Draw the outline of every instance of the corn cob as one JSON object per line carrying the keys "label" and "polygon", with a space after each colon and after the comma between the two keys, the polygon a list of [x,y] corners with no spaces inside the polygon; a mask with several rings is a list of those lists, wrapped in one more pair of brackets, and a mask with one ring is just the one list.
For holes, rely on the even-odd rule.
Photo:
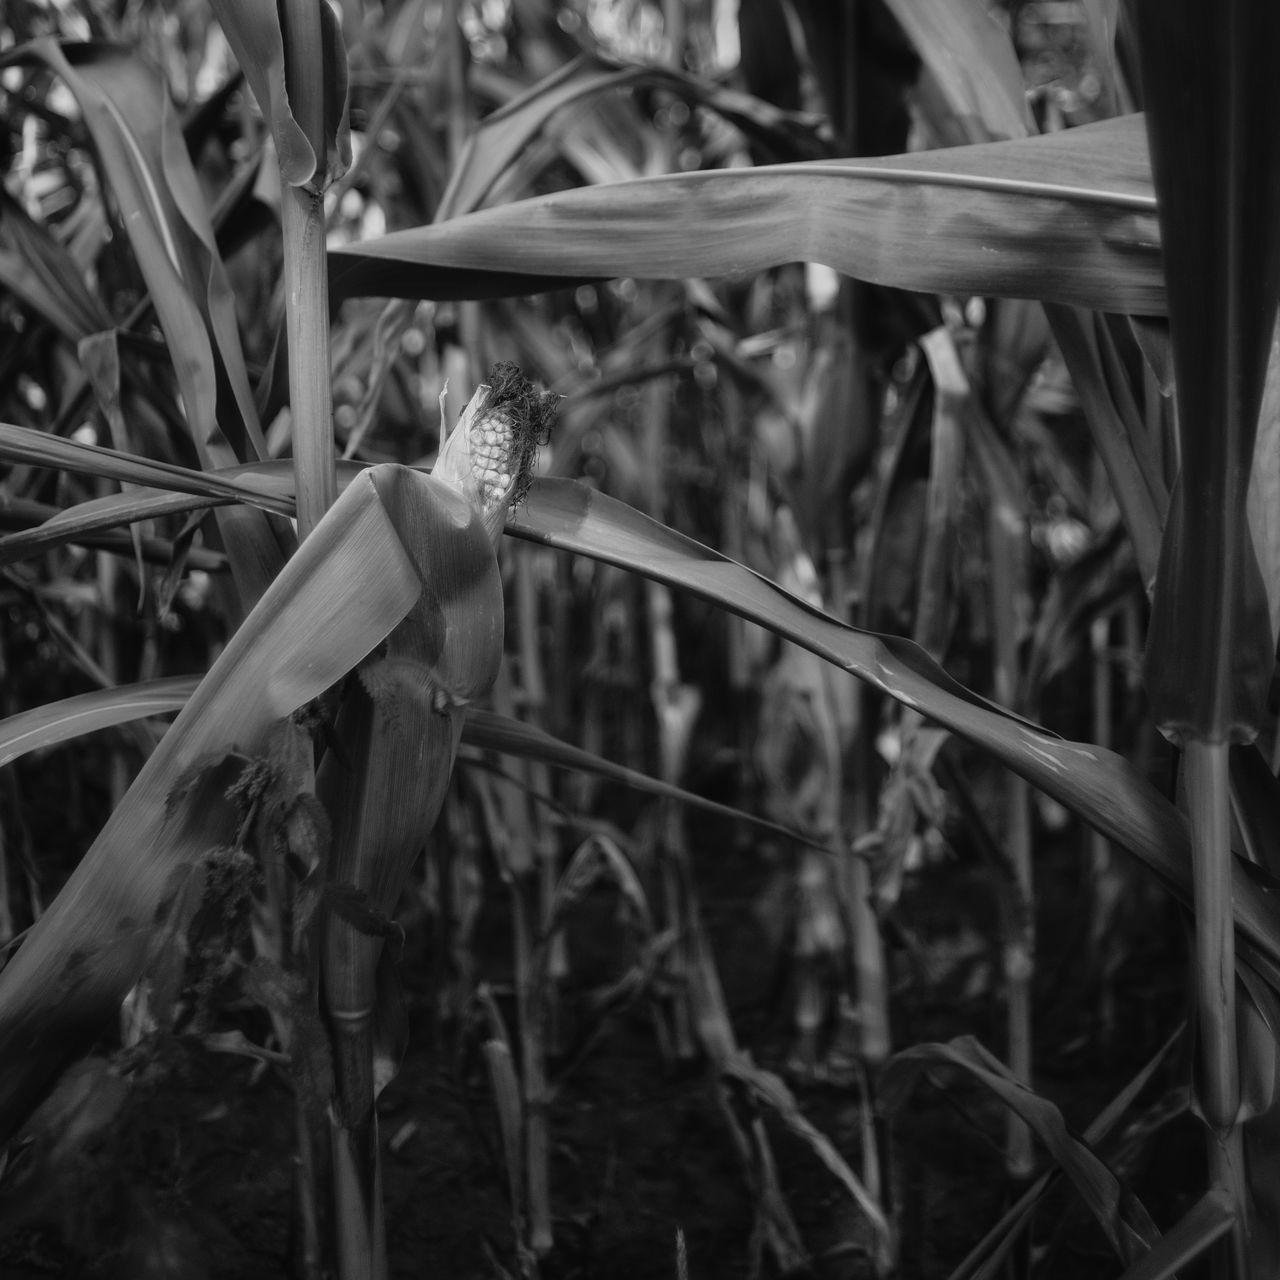
{"label": "corn cob", "polygon": [[538,393],[516,365],[501,361],[490,368],[489,383],[479,386],[454,429],[442,445],[433,474],[465,495],[479,513],[495,543],[505,521],[507,511],[522,500],[530,485],[538,447],[548,440],[558,398],[552,393]]}

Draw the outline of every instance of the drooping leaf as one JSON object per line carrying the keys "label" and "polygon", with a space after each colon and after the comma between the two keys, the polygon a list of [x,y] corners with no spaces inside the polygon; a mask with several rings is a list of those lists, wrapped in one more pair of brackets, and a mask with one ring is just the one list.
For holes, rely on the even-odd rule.
{"label": "drooping leaf", "polygon": [[[528,502],[512,515],[507,532],[615,564],[694,593],[802,645],[984,749],[1144,861],[1171,888],[1186,900],[1190,889],[1189,837],[1184,819],[1122,756],[1095,746],[1058,739],[966,691],[908,641],[854,629],[784,593],[775,584],[612,499],[571,481],[543,479],[534,483]],[[1237,924],[1263,955],[1280,959],[1280,906],[1239,861],[1234,871]]]}
{"label": "drooping leaf", "polygon": [[1249,739],[1261,725],[1276,652],[1267,598],[1248,525],[1247,497],[1258,418],[1280,293],[1280,132],[1271,127],[1274,68],[1280,49],[1280,6],[1232,0],[1216,8],[1211,23],[1195,0],[1146,0],[1138,6],[1146,115],[1162,231],[1177,395],[1181,469],[1162,549],[1148,642],[1147,681],[1155,718],[1166,735],[1206,742]]}
{"label": "drooping leaf", "polygon": [[[527,499],[508,519],[508,533],[626,568],[702,597],[805,647],[984,749],[1145,862],[1167,886],[1188,901],[1190,886],[1189,836],[1184,818],[1126,759],[1094,745],[1064,741],[963,688],[908,640],[855,629],[783,592],[776,584],[581,483],[544,478],[535,480]],[[1236,924],[1255,951],[1250,963],[1271,959],[1280,977],[1280,903],[1254,874],[1237,861],[1234,872]],[[292,481],[287,462],[240,469],[254,484],[241,490],[243,500],[271,503],[284,510],[292,496]],[[150,507],[171,513],[205,504],[210,498],[129,495],[128,508],[137,518]],[[197,491],[202,483],[214,499],[222,502],[235,480],[188,472],[183,484]],[[340,483],[348,484],[361,469],[348,463],[340,468]],[[100,501],[98,509],[125,509],[124,498]]]}
{"label": "drooping leaf", "polygon": [[894,1056],[881,1076],[881,1100],[890,1111],[901,1107],[922,1072],[934,1063],[962,1068],[996,1095],[1003,1104],[1013,1109],[1035,1132],[1091,1210],[1116,1253],[1126,1262],[1141,1256],[1158,1238],[1152,1221],[1136,1199],[1125,1196],[1115,1176],[1083,1140],[1070,1133],[1059,1108],[1014,1078],[1005,1066],[972,1037],[965,1036],[946,1044],[937,1043],[917,1045]]}
{"label": "drooping leaf", "polygon": [[[1055,1169],[1042,1174],[1019,1198],[950,1275],[949,1280],[993,1280],[1000,1274],[1005,1259],[1017,1236],[1028,1224],[1041,1198],[1059,1171]],[[1186,1028],[1183,1023],[1175,1031],[1084,1131],[1083,1140],[1091,1146],[1101,1143],[1119,1122],[1184,1035]]]}
{"label": "drooping leaf", "polygon": [[1160,315],[1164,302],[1154,201],[1140,118],[1130,116],[1049,136],[869,160],[843,160],[680,174],[556,193],[380,237],[330,254],[334,298],[358,296],[457,298],[514,295],[614,276],[673,279],[695,276],[738,277],[786,262],[809,260],[875,283],[922,291],[1041,298],[1108,310]]}
{"label": "drooping leaf", "polygon": [[1207,1249],[1233,1227],[1236,1217],[1229,1194],[1218,1188],[1211,1188],[1163,1236],[1150,1251],[1124,1272],[1120,1280],[1174,1280],[1180,1270],[1202,1256]]}
{"label": "drooping leaf", "polygon": [[747,823],[774,836],[799,843],[808,843],[807,837],[802,833],[735,808],[706,799],[682,788],[618,764],[566,742],[530,724],[480,708],[471,708],[463,729],[462,741],[466,746],[529,758],[555,767],[590,773],[654,796],[675,801],[731,821]]}

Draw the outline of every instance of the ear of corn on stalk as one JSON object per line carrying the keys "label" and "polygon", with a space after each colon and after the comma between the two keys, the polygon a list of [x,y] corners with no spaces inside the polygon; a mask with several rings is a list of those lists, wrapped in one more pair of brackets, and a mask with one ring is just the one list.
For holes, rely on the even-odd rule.
{"label": "ear of corn on stalk", "polygon": [[[330,752],[317,777],[317,791],[330,810],[333,832],[331,876],[337,890],[363,898],[364,919],[331,909],[324,924],[322,963],[324,997],[335,1051],[334,1166],[338,1199],[338,1262],[341,1275],[378,1275],[385,1269],[373,1103],[383,1079],[375,1079],[374,1055],[377,972],[385,931],[368,922],[390,918],[410,867],[435,824],[449,783],[467,704],[487,692],[497,676],[503,648],[503,591],[494,551],[509,509],[528,487],[537,444],[546,438],[555,398],[537,393],[514,365],[499,365],[476,393],[443,447],[433,476],[387,468],[379,493],[414,556],[426,589],[415,606],[348,685],[335,729],[342,749]],[[456,525],[420,542],[415,535],[423,485],[457,508]]]}

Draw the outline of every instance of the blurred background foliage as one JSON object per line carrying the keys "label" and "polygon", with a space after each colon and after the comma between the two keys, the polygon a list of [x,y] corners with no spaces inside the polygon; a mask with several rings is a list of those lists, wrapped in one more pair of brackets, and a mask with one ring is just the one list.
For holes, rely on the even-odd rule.
{"label": "blurred background foliage", "polygon": [[[493,707],[588,751],[805,833],[807,850],[583,775],[468,747],[438,830],[402,904],[404,982],[431,1025],[422,1042],[459,1045],[461,1086],[503,1098],[506,1051],[534,1125],[605,1036],[614,1010],[639,1007],[668,1068],[710,1059],[753,1203],[751,1242],[727,1243],[690,1208],[691,1275],[742,1274],[748,1264],[823,1274],[943,1274],[975,1236],[948,1196],[986,1218],[1035,1171],[1026,1125],[959,1088],[950,1122],[923,1102],[892,1127],[877,1102],[876,1073],[895,1049],[970,1031],[1083,1125],[1177,1025],[1180,935],[1168,901],[1074,818],[922,718],[752,624],[605,564],[507,540],[507,662]],[[443,395],[454,414],[494,360],[513,360],[562,399],[539,474],[576,478],[723,552],[843,620],[914,639],[962,683],[1070,738],[1111,746],[1164,787],[1170,759],[1147,720],[1139,672],[1147,605],[1130,541],[1042,307],[1034,302],[903,293],[795,263],[734,280],[605,280],[489,302],[347,299],[332,317],[333,424],[341,458],[429,466],[439,444]],[[934,56],[954,32],[904,0],[665,0],[343,0],[353,163],[324,197],[330,248],[532,195],[650,175],[923,150],[988,140],[999,112],[956,113]],[[173,365],[81,107],[48,65],[10,62],[0,73],[0,419],[58,436],[197,467]],[[58,546],[0,568],[2,716],[83,691],[205,671],[238,621],[221,544],[198,512]],[[289,455],[278,184],[263,123],[209,7],[198,0],[9,0],[0,19],[0,50],[43,38],[116,43],[162,74],[214,226],[269,456]],[[28,756],[0,772],[0,944],[11,946],[48,903],[160,735],[151,720]],[[1132,109],[1125,79],[1105,66],[1085,2],[973,5],[1016,52],[1026,124],[1051,133]],[[591,1274],[576,1225],[507,1151],[513,1226],[491,1228],[493,1273]],[[762,1115],[855,1178],[896,1230],[788,1208],[784,1185],[815,1186],[784,1142],[780,1179]],[[16,464],[0,482],[0,528],[15,533],[113,490],[109,480]],[[270,1029],[240,977],[209,1009],[211,981],[170,1028],[214,1045],[232,1028],[269,1047]],[[1117,1167],[1139,1176],[1187,1103],[1165,1067],[1116,1147]],[[1045,1274],[1078,1274],[1096,1243],[1045,1214],[1033,1237]],[[751,1075],[734,1077],[739,1041],[796,1087],[829,1140]],[[1159,384],[1141,329],[1115,324],[1115,354],[1133,386]],[[19,1169],[10,1224],[46,1223],[50,1213]],[[1147,1184],[1170,1212],[1186,1206],[1195,1174]],[[963,1151],[983,1140],[1003,1145],[972,1191]],[[520,114],[544,118],[513,146],[502,132]],[[951,1169],[929,1169],[932,1124]],[[479,1103],[488,1142],[508,1134]],[[214,930],[206,950],[245,948]]]}

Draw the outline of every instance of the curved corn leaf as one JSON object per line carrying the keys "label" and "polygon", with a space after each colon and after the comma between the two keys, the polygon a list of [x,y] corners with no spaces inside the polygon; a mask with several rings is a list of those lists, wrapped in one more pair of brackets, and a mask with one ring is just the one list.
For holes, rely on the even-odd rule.
{"label": "curved corn leaf", "polygon": [[[159,679],[85,693],[20,712],[0,722],[0,768],[28,753],[51,747],[101,729],[181,711],[199,686],[199,678],[184,676]],[[535,760],[555,767],[589,773],[653,796],[669,799],[729,821],[744,823],[775,837],[801,844],[810,843],[805,834],[740,809],[719,803],[569,744],[531,725],[485,709],[469,707],[460,738],[464,746]]]}
{"label": "curved corn leaf", "polygon": [[[508,522],[508,533],[611,563],[694,593],[809,649],[984,749],[1144,861],[1174,891],[1189,901],[1190,887],[1189,837],[1184,817],[1122,757],[1099,747],[1059,739],[966,691],[908,641],[854,629],[788,595],[771,582],[622,504],[573,481],[543,479],[535,483],[526,502]],[[1263,957],[1280,960],[1280,903],[1260,879],[1237,860],[1233,869],[1237,925]]]}
{"label": "curved corn leaf", "polygon": [[[1042,1196],[1058,1171],[1052,1170],[1041,1175],[989,1231],[950,1275],[949,1280],[993,1280],[1002,1273],[1007,1256],[1017,1237],[1029,1224]],[[1092,1147],[1104,1140],[1128,1110],[1176,1045],[1183,1039],[1187,1027],[1183,1023],[1175,1031],[1084,1131],[1083,1140]]]}
{"label": "curved corn leaf", "polygon": [[743,275],[795,260],[815,261],[866,281],[917,291],[1038,298],[1115,311],[1161,315],[1164,302],[1159,240],[1141,118],[1132,116],[1043,137],[892,157],[696,172],[577,189],[494,208],[335,250],[329,255],[332,295],[453,298],[514,295],[616,275],[665,279]]}
{"label": "curved corn leaf", "polygon": [[[418,602],[424,589],[413,555],[378,496],[376,470],[357,478],[271,586],[221,654],[47,912],[38,920],[0,978],[0,1139],[9,1134],[66,1063],[83,1050],[143,971],[150,937],[174,884],[209,848],[233,842],[240,815],[224,796],[245,757],[261,750],[272,725],[327,689],[372,650]],[[414,476],[414,483],[429,492],[431,517],[444,532],[470,520],[465,504],[425,476]]]}
{"label": "curved corn leaf", "polygon": [[[913,644],[898,637],[860,631],[821,612],[739,564],[577,481],[536,478],[526,501],[508,520],[507,533],[623,567],[702,597],[801,645],[984,749],[1146,863],[1165,884],[1188,902],[1190,891],[1189,837],[1184,817],[1122,757],[1101,747],[1062,740],[965,690]],[[1280,961],[1280,903],[1266,879],[1236,860],[1234,871],[1236,924],[1257,953],[1249,962]],[[196,509],[240,486],[229,472],[215,478],[188,471],[183,482],[193,490],[206,485],[207,498],[125,495],[90,503],[98,513],[129,510],[137,519],[154,509]],[[241,500],[288,505],[293,482],[285,462],[238,469],[253,482],[240,488]],[[347,485],[360,468],[347,464],[340,468],[339,482]]]}
{"label": "curved corn leaf", "polygon": [[[293,95],[304,98],[317,91],[323,96],[319,117],[323,122],[321,136],[310,137],[295,117],[286,76],[285,42],[278,4],[252,0],[210,0],[212,8],[247,79],[275,142],[281,175],[291,186],[310,186],[320,191],[345,171],[352,159],[347,111],[347,60],[338,18],[325,0],[316,0],[324,54],[315,69],[319,84],[295,86]],[[325,171],[316,176],[323,158]]]}
{"label": "curved corn leaf", "polygon": [[200,684],[196,677],[174,677],[145,682],[125,687],[99,690],[46,704],[14,715],[0,722],[0,767],[11,763],[22,755],[61,743],[95,731],[145,718],[180,711]]}

